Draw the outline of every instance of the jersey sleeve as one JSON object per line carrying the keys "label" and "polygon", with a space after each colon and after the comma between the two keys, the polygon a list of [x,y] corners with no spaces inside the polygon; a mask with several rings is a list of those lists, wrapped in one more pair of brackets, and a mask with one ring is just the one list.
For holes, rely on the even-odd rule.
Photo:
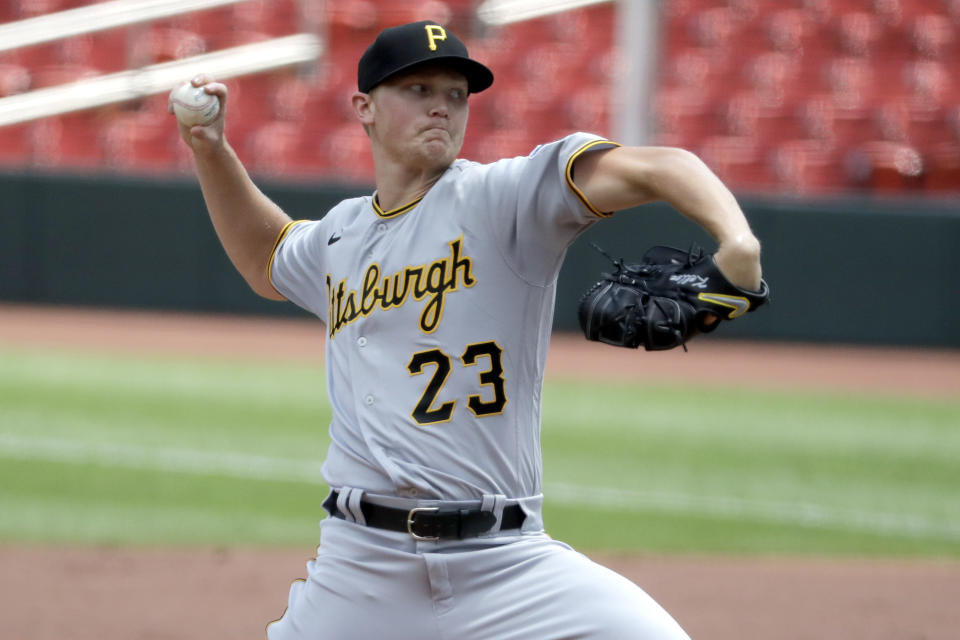
{"label": "jersey sleeve", "polygon": [[539,146],[528,156],[503,160],[490,165],[485,181],[486,194],[489,199],[489,219],[505,253],[504,257],[519,274],[533,282],[547,284],[555,277],[566,249],[580,233],[597,221],[609,215],[593,206],[575,184],[573,169],[575,160],[584,153],[621,146],[616,143],[591,134],[577,133],[551,143]]}
{"label": "jersey sleeve", "polygon": [[268,279],[277,292],[298,306],[313,313],[325,322],[327,305],[326,294],[326,284],[322,276],[327,272],[322,264],[323,256],[322,235],[320,221],[308,221],[302,220],[288,223],[278,236],[267,270]]}

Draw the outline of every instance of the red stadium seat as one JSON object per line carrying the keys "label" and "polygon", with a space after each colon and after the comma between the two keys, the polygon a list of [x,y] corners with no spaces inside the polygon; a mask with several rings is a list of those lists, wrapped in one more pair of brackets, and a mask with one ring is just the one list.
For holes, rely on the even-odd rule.
{"label": "red stadium seat", "polygon": [[298,32],[300,26],[298,4],[293,0],[250,0],[232,5],[232,19],[231,30],[240,32],[245,31],[255,31],[267,33],[271,37],[286,35]]}
{"label": "red stadium seat", "polygon": [[697,145],[707,136],[719,134],[722,130],[722,121],[715,105],[704,98],[701,93],[695,90],[680,89],[660,91],[656,97],[654,116],[656,136],[659,143],[673,146],[690,147]]}
{"label": "red stadium seat", "polygon": [[937,103],[912,97],[903,97],[898,99],[887,101],[876,108],[876,120],[882,139],[906,142],[923,149],[935,144],[953,139],[954,135],[948,119],[949,110]]}
{"label": "red stadium seat", "polygon": [[930,145],[952,139],[953,133],[948,118],[949,110],[932,103],[912,100],[911,98],[902,98],[888,101],[877,107],[875,114],[878,132],[881,139],[912,144],[922,149]]}
{"label": "red stadium seat", "polygon": [[273,74],[263,73],[232,79],[228,84],[230,105],[227,125],[228,129],[228,135],[235,139],[243,138],[252,131],[273,118],[273,98],[276,78]]}
{"label": "red stadium seat", "polygon": [[0,166],[8,167],[13,166],[23,166],[31,164],[31,141],[30,134],[32,123],[23,123],[23,124],[0,127]]}
{"label": "red stadium seat", "polygon": [[158,27],[167,27],[188,32],[194,33],[203,38],[209,51],[219,50],[230,46],[234,38],[232,25],[233,15],[231,5],[227,5],[183,15],[166,21],[158,21],[152,25]]}
{"label": "red stadium seat", "polygon": [[947,120],[945,109],[938,109],[925,114],[911,113],[911,119],[909,125],[909,141],[915,146],[924,151],[942,143],[956,140],[952,130]]}
{"label": "red stadium seat", "polygon": [[918,15],[911,25],[910,37],[911,44],[916,52],[924,58],[940,60],[950,58],[956,45],[956,27],[946,15],[935,13]]}
{"label": "red stadium seat", "polygon": [[21,65],[10,63],[0,63],[0,97],[12,95],[25,92],[30,88],[32,80],[29,70]]}
{"label": "red stadium seat", "polygon": [[245,164],[252,173],[263,176],[276,177],[282,176],[287,178],[299,176],[309,173],[313,168],[307,164],[308,155],[303,151],[309,141],[304,141],[299,127],[296,123],[288,121],[271,121],[262,125],[247,138],[244,144],[245,149],[244,160]]}
{"label": "red stadium seat", "polygon": [[145,32],[142,37],[137,39],[132,48],[131,59],[135,61],[137,66],[144,66],[186,58],[202,54],[207,50],[206,42],[198,33],[170,27],[154,27]]}
{"label": "red stadium seat", "polygon": [[927,12],[920,6],[923,0],[872,0],[870,9],[877,18],[881,26],[881,30],[876,49],[876,57],[881,63],[900,62],[913,54],[913,47],[911,40],[910,27],[918,15]]}
{"label": "red stadium seat", "polygon": [[869,188],[875,191],[902,191],[922,188],[925,170],[923,156],[914,148],[905,144],[889,141],[873,141],[861,145],[851,150],[845,159],[845,166],[848,178],[854,186]]}
{"label": "red stadium seat", "polygon": [[926,13],[937,12],[943,9],[945,0],[870,0],[870,7],[892,28],[907,28],[918,16]]}
{"label": "red stadium seat", "polygon": [[764,148],[760,146],[754,138],[737,136],[714,136],[706,139],[698,150],[698,156],[733,190],[763,190],[770,187],[772,181],[766,161],[766,153]]}
{"label": "red stadium seat", "polygon": [[912,104],[919,108],[933,108],[940,107],[960,96],[960,83],[953,80],[945,64],[936,60],[921,60],[908,61],[902,68],[902,76],[906,91]]}
{"label": "red stadium seat", "polygon": [[786,140],[806,138],[818,139],[810,135],[805,122],[802,108],[798,105],[789,104],[776,111],[771,110],[764,113],[760,120],[759,138],[768,149],[772,148]]}
{"label": "red stadium seat", "polygon": [[764,106],[771,107],[785,107],[797,103],[804,94],[804,87],[799,81],[800,63],[797,57],[778,52],[764,52],[747,61],[744,67],[744,74],[747,80],[747,87]]}
{"label": "red stadium seat", "polygon": [[333,32],[343,31],[350,32],[357,31],[363,31],[376,32],[377,28],[380,23],[379,9],[376,3],[371,0],[345,0],[341,2],[317,4],[323,7],[324,12],[322,19]]}
{"label": "red stadium seat", "polygon": [[761,105],[754,95],[749,92],[739,92],[723,103],[720,112],[723,125],[722,134],[730,136],[755,139],[759,136],[759,124]]}
{"label": "red stadium seat", "polygon": [[352,79],[340,85],[317,92],[312,92],[308,97],[306,108],[309,116],[303,125],[309,129],[316,123],[320,122],[320,128],[328,129],[332,123],[338,125],[349,123],[356,123],[356,116],[353,110],[351,98],[356,89],[356,79]]}
{"label": "red stadium seat", "polygon": [[500,129],[478,138],[474,133],[473,138],[474,142],[469,158],[479,162],[491,162],[501,159],[527,155],[539,144],[546,141],[536,138],[525,129]]}
{"label": "red stadium seat", "polygon": [[521,87],[514,85],[509,85],[500,88],[496,93],[484,97],[487,99],[489,117],[492,125],[501,129],[511,129],[526,126],[532,119],[531,103],[527,99],[527,92]]}
{"label": "red stadium seat", "polygon": [[535,46],[539,43],[550,42],[552,38],[549,21],[543,17],[531,20],[510,24],[500,28],[511,33],[511,37],[523,48],[517,50],[525,51]]}
{"label": "red stadium seat", "polygon": [[[824,70],[827,87],[831,94],[834,102],[841,108],[860,108],[870,104],[880,93],[880,87],[885,87],[895,83],[878,83],[875,78],[876,74],[874,68],[869,59],[850,57],[839,57],[828,61]],[[888,93],[897,91],[896,87],[888,89]]]}
{"label": "red stadium seat", "polygon": [[87,66],[93,66],[92,59],[93,42],[91,33],[62,39],[54,42],[53,47],[56,58],[56,63],[62,65]]}
{"label": "red stadium seat", "polygon": [[723,124],[722,133],[730,136],[751,138],[764,147],[772,146],[782,140],[796,138],[805,135],[803,121],[794,106],[767,102],[751,92],[743,90],[721,104],[720,113]]}
{"label": "red stadium seat", "polygon": [[59,64],[61,61],[58,53],[58,49],[55,43],[42,43],[12,50],[2,54],[4,62],[19,64],[33,71],[40,67]]}
{"label": "red stadium seat", "polygon": [[271,118],[282,121],[302,123],[306,115],[305,111],[310,92],[310,88],[307,82],[295,75],[289,74],[281,74],[276,77],[274,87],[270,95]]}
{"label": "red stadium seat", "polygon": [[16,10],[14,18],[20,20],[39,16],[56,12],[65,8],[63,0],[20,0],[11,3]]}
{"label": "red stadium seat", "polygon": [[877,134],[876,124],[871,115],[871,110],[865,107],[842,105],[837,105],[831,95],[820,94],[812,97],[800,106],[798,112],[802,125],[804,138],[818,141],[822,144],[841,149],[854,144],[858,144],[876,138]]}
{"label": "red stadium seat", "polygon": [[720,87],[716,80],[725,70],[726,61],[721,57],[717,57],[711,50],[703,48],[689,48],[678,51],[661,67],[660,80],[662,89],[680,89],[697,92],[703,100],[710,101]]}
{"label": "red stadium seat", "polygon": [[58,64],[37,68],[32,73],[33,79],[31,89],[41,88],[67,84],[87,78],[91,78],[100,75],[100,70],[91,67],[68,64]]}
{"label": "red stadium seat", "polygon": [[960,144],[955,141],[943,141],[928,148],[924,154],[926,165],[926,174],[924,180],[924,188],[929,191],[959,193],[960,189]]}
{"label": "red stadium seat", "polygon": [[946,0],[945,7],[946,14],[948,15],[954,24],[960,24],[960,0]]}
{"label": "red stadium seat", "polygon": [[602,43],[613,31],[615,10],[609,5],[596,5],[594,6],[556,13],[547,17],[547,27],[554,43],[574,43],[579,42]]}
{"label": "red stadium seat", "polygon": [[362,128],[356,123],[347,123],[335,130],[322,141],[317,141],[318,145],[317,153],[324,165],[330,167],[330,174],[335,177],[347,180],[361,182],[373,182],[374,174],[373,161],[368,138]]}
{"label": "red stadium seat", "polygon": [[957,104],[947,109],[945,115],[945,121],[949,127],[952,134],[949,140],[956,142],[960,142],[960,100]]}
{"label": "red stadium seat", "polygon": [[34,165],[45,167],[58,167],[80,169],[95,169],[102,166],[103,156],[99,137],[101,116],[97,111],[91,111],[64,115],[38,120],[31,128],[31,156]]}
{"label": "red stadium seat", "polygon": [[802,128],[802,135],[792,137],[798,139],[818,140],[829,145],[838,144],[844,145],[848,142],[844,139],[838,140],[838,133],[836,129],[836,108],[829,96],[821,94],[810,97],[799,107],[797,112]]}
{"label": "red stadium seat", "polygon": [[101,135],[105,164],[114,169],[134,173],[174,172],[178,165],[178,146],[185,147],[179,137],[171,118],[164,118],[150,111],[120,114],[104,125]]}
{"label": "red stadium seat", "polygon": [[695,13],[689,21],[687,27],[692,35],[694,43],[698,46],[716,49],[725,49],[729,47],[737,29],[738,23],[735,11],[728,7],[715,7]]}
{"label": "red stadium seat", "polygon": [[[455,28],[457,25],[451,25],[453,13],[449,6],[441,0],[393,0],[390,2],[380,3],[381,28],[426,19],[432,19],[442,24],[446,24]],[[459,29],[459,33],[463,33],[463,29]]]}
{"label": "red stadium seat", "polygon": [[840,15],[836,21],[837,39],[840,52],[845,55],[857,57],[866,57],[875,52],[875,48],[879,43],[882,27],[878,18],[874,15],[865,11],[854,11]]}
{"label": "red stadium seat", "polygon": [[522,82],[529,90],[531,100],[546,99],[546,93],[555,94],[569,91],[589,81],[590,71],[588,67],[589,58],[582,56],[579,49],[566,43],[549,43],[531,48],[521,61]]}
{"label": "red stadium seat", "polygon": [[490,68],[494,74],[497,87],[503,86],[507,77],[508,69],[512,68],[516,59],[513,48],[517,43],[509,37],[508,32],[501,31],[482,38],[464,38],[464,42],[468,48],[470,55]]}
{"label": "red stadium seat", "polygon": [[845,0],[804,0],[800,3],[800,8],[804,13],[807,19],[815,26],[820,27],[832,24],[837,14],[849,10],[863,9],[863,0],[854,0],[852,3]]}
{"label": "red stadium seat", "polygon": [[804,137],[813,140],[817,140],[832,147],[842,148],[877,138],[876,125],[872,110],[867,105],[837,103],[831,94],[818,94],[813,96],[802,105],[798,111],[803,125]]}
{"label": "red stadium seat", "polygon": [[87,59],[90,65],[106,73],[121,71],[129,68],[129,61],[127,53],[128,43],[128,29],[114,29],[89,35],[90,48]]}
{"label": "red stadium seat", "polygon": [[564,124],[574,131],[579,131],[599,133],[610,130],[610,116],[609,101],[600,96],[591,87],[581,91],[570,94],[563,103]]}
{"label": "red stadium seat", "polygon": [[903,99],[885,101],[875,109],[874,114],[877,131],[881,140],[906,144],[910,142],[911,136],[911,117],[909,107]]}
{"label": "red stadium seat", "polygon": [[796,56],[804,54],[813,46],[817,46],[817,22],[810,12],[799,8],[783,8],[770,13],[766,20],[766,40],[771,50],[791,56]]}
{"label": "red stadium seat", "polygon": [[689,25],[700,12],[718,5],[715,0],[677,0],[661,4],[661,29],[670,35],[669,45],[681,49],[696,45],[693,31]]}
{"label": "red stadium seat", "polygon": [[795,140],[784,142],[773,150],[770,156],[770,168],[775,178],[778,191],[798,193],[822,193],[840,191],[846,186],[839,162],[837,154],[831,146],[808,140]]}

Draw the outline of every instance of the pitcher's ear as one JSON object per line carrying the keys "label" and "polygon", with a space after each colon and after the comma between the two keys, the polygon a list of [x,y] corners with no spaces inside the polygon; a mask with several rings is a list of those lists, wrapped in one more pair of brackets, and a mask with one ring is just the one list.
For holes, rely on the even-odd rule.
{"label": "pitcher's ear", "polygon": [[357,117],[362,124],[367,125],[373,124],[375,108],[371,94],[358,91],[352,94],[351,99],[352,106]]}

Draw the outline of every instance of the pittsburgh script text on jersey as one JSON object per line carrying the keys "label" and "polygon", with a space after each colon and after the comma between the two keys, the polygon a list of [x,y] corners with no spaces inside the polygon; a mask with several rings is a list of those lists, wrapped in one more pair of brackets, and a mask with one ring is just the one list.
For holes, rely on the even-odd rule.
{"label": "pittsburgh script text on jersey", "polygon": [[346,289],[346,279],[341,279],[335,288],[332,284],[334,278],[328,273],[326,277],[329,301],[329,330],[331,339],[341,328],[360,318],[369,316],[377,309],[386,310],[403,305],[411,294],[414,300],[421,300],[429,295],[430,297],[421,314],[419,325],[422,332],[431,333],[436,329],[442,316],[445,294],[458,289],[461,282],[466,287],[472,287],[476,282],[472,272],[472,259],[468,256],[461,256],[463,235],[448,243],[451,254],[431,262],[415,266],[408,266],[394,273],[381,277],[381,268],[376,262],[366,268],[360,292]]}

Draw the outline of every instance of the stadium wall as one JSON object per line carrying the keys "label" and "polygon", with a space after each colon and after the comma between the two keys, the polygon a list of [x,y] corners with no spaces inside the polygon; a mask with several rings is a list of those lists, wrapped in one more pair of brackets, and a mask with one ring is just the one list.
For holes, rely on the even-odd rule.
{"label": "stadium wall", "polygon": [[[960,290],[954,279],[960,271],[960,201],[878,196],[811,200],[738,195],[764,248],[765,275],[772,287],[773,301],[770,307],[722,328],[728,338],[960,348]],[[0,173],[0,301],[10,302],[277,315],[306,315],[291,304],[266,301],[252,294],[230,265],[208,221],[199,188],[193,179],[160,180],[97,176]],[[590,245],[596,243],[613,256],[638,259],[647,246],[663,244],[687,248],[693,241],[712,249],[708,236],[665,204],[655,204],[618,215],[589,229],[570,249],[558,284],[556,328],[577,331],[576,309],[579,296],[610,263]],[[317,218],[343,197],[370,192],[366,185],[265,184],[261,188],[295,218]]]}

